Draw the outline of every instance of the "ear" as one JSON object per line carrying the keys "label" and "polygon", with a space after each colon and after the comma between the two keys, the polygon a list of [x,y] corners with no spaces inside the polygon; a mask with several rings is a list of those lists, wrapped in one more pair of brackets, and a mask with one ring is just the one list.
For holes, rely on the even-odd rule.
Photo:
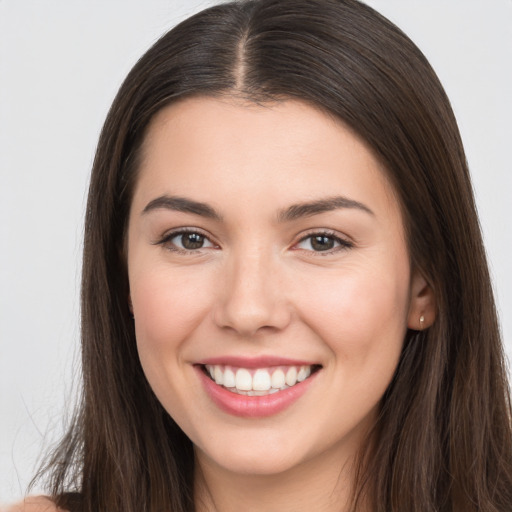
{"label": "ear", "polygon": [[436,314],[436,303],[434,291],[419,271],[415,271],[412,276],[411,281],[411,290],[410,303],[408,317],[408,328],[415,330],[422,330],[429,327],[434,323]]}

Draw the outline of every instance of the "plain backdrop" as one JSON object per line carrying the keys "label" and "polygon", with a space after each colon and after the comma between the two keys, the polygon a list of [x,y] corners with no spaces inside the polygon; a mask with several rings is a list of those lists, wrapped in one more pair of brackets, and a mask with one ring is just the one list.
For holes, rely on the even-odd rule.
{"label": "plain backdrop", "polygon": [[[77,386],[73,379],[79,367],[79,308],[78,304],[82,226],[88,176],[100,128],[118,86],[138,57],[163,33],[186,16],[215,2],[164,0],[0,0],[0,503],[17,499],[23,494],[41,454],[61,433],[66,411],[70,410]],[[511,148],[512,144],[512,0],[371,0],[367,2],[400,26],[422,49],[438,73],[453,104],[467,152],[493,277],[507,351],[512,356],[512,235],[510,207],[512,196]]]}

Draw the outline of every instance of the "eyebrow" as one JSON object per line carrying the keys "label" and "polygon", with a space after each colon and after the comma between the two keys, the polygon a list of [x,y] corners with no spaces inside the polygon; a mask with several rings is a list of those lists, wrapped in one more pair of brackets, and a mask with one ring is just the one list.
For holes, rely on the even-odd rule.
{"label": "eyebrow", "polygon": [[278,213],[278,222],[289,222],[303,217],[307,217],[339,209],[357,209],[374,216],[374,212],[368,207],[362,203],[342,196],[336,196],[328,198],[292,205]]}
{"label": "eyebrow", "polygon": [[[295,204],[288,207],[278,212],[277,218],[279,223],[289,222],[300,218],[312,216],[326,212],[341,209],[357,209],[374,216],[374,213],[372,210],[362,203],[342,196],[335,196],[328,198]],[[142,215],[158,209],[166,209],[180,212],[193,214],[218,221],[222,221],[222,216],[213,208],[208,204],[181,197],[164,195],[151,200],[142,211]]]}
{"label": "eyebrow", "polygon": [[216,212],[212,207],[205,203],[199,202],[181,197],[163,195],[154,199],[147,204],[142,213],[145,214],[158,209],[166,209],[185,213],[189,213],[208,218],[220,221],[222,220],[221,215]]}

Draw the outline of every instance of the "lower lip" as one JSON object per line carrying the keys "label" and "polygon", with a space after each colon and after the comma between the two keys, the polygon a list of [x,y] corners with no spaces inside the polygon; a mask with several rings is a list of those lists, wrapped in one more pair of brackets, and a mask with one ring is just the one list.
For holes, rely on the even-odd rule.
{"label": "lower lip", "polygon": [[315,372],[309,377],[303,381],[291,387],[281,391],[267,395],[261,396],[247,396],[234,393],[217,384],[205,374],[202,366],[195,366],[204,388],[214,403],[223,411],[236,416],[250,418],[267,417],[277,414],[290,406],[300,398],[309,388],[319,371]]}

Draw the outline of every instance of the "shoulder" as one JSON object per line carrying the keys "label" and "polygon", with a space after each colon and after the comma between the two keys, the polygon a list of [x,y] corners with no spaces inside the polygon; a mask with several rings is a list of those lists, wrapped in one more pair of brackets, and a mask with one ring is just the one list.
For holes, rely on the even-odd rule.
{"label": "shoulder", "polygon": [[38,496],[36,497],[27,497],[20,503],[0,508],[0,512],[68,512],[64,510],[59,508],[55,504],[50,498],[43,496]]}

